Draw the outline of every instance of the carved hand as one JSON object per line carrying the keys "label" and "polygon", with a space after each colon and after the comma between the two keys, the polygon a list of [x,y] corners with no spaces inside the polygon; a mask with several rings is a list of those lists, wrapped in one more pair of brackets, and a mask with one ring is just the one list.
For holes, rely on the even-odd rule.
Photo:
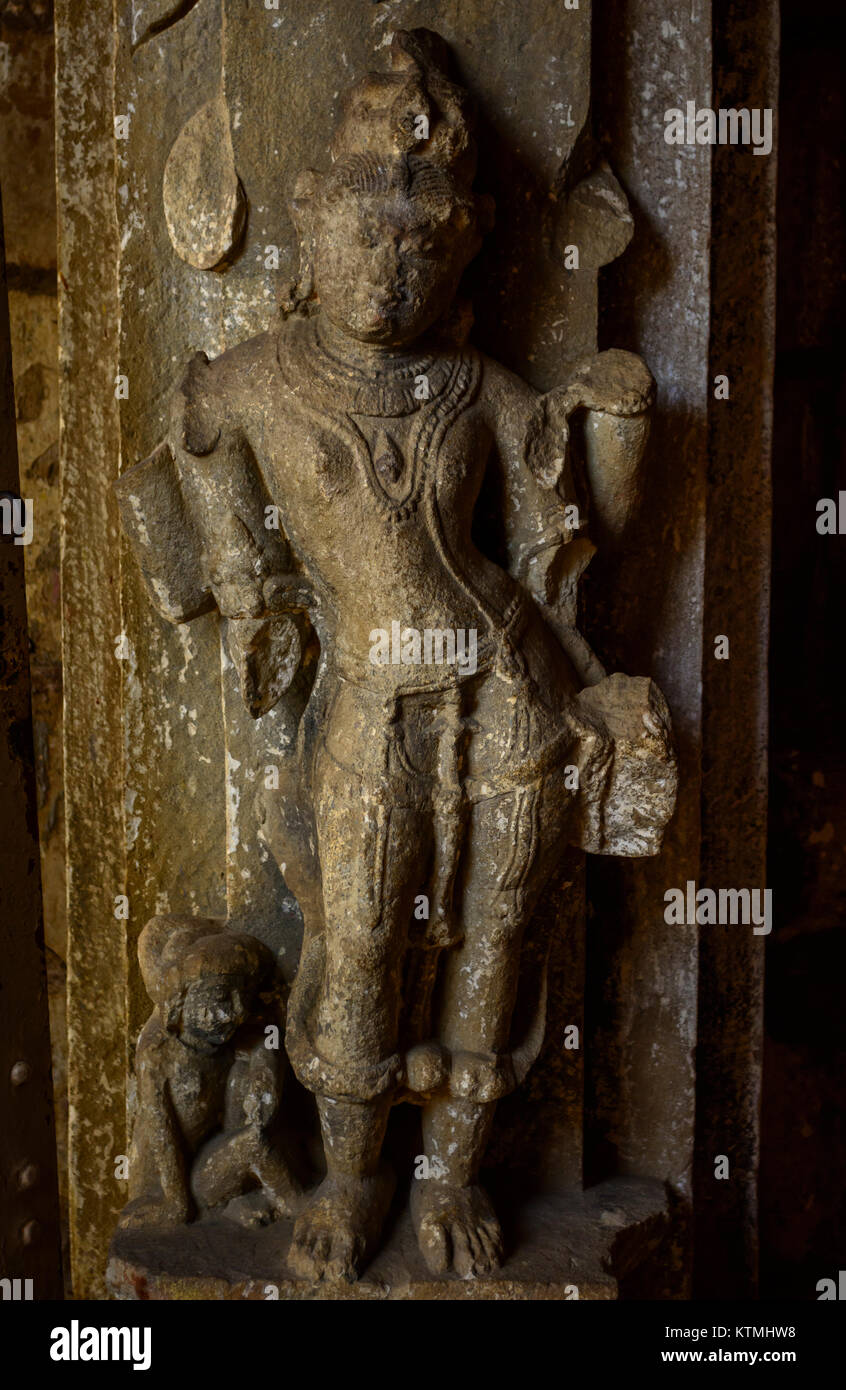
{"label": "carved hand", "polygon": [[568,415],[579,407],[625,417],[639,415],[650,409],[654,396],[654,381],[644,361],[634,353],[613,349],[592,356],[577,364],[568,383],[554,393],[559,407]]}
{"label": "carved hand", "polygon": [[569,436],[569,415],[581,408],[587,412],[584,424],[584,468],[592,503],[592,532],[599,545],[616,542],[637,509],[641,482],[641,463],[649,431],[649,413],[654,397],[654,381],[645,363],[634,354],[618,350],[609,350],[586,359],[577,365],[569,383],[548,395],[550,416],[558,416],[562,435]]}
{"label": "carved hand", "polygon": [[280,1100],[278,1079],[274,1061],[261,1043],[253,1052],[250,1058],[248,1078],[245,1087],[242,1104],[245,1121],[247,1125],[262,1129],[269,1125],[276,1115]]}

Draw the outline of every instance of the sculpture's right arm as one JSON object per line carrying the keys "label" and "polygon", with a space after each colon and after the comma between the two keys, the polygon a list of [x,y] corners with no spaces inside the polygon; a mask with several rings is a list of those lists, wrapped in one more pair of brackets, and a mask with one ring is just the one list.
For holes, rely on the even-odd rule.
{"label": "sculpture's right arm", "polygon": [[115,485],[124,528],[137,557],[156,609],[171,622],[185,622],[217,607],[224,616],[236,619],[257,617],[265,611],[265,582],[289,564],[288,548],[280,532],[265,526],[268,497],[246,437],[233,421],[222,389],[217,386],[215,368],[201,352],[191,361],[173,398],[168,434],[151,455],[125,472]]}

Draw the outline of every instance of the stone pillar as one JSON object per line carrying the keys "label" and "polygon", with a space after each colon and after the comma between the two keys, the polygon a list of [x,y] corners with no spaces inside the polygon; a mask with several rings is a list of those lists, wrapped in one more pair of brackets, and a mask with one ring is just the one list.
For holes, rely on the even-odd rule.
{"label": "stone pillar", "polygon": [[[653,367],[659,391],[644,521],[650,535],[663,537],[648,566],[590,579],[621,596],[605,615],[602,635],[621,634],[613,656],[626,669],[650,669],[664,686],[677,723],[683,762],[679,811],[659,861],[622,867],[625,889],[610,885],[618,867],[597,862],[594,881],[604,903],[615,961],[609,983],[600,941],[594,997],[600,1030],[589,1053],[589,1108],[600,1122],[592,1150],[595,1176],[616,1152],[633,1171],[663,1172],[695,1210],[696,1294],[714,1297],[750,1296],[757,1279],[757,1176],[764,937],[741,925],[668,927],[662,920],[662,891],[692,879],[701,887],[763,889],[766,833],[767,634],[768,630],[776,151],[757,157],[749,146],[671,146],[663,142],[663,111],[674,107],[777,108],[778,7],[767,0],[751,6],[721,3],[673,14],[661,0],[623,0],[608,7],[595,50],[597,131],[616,156],[618,173],[633,203],[638,231],[627,254],[604,276],[600,343],[633,342]],[[630,876],[643,883],[651,885],[632,918]],[[614,1038],[621,1038],[616,1070],[602,1070]],[[717,659],[716,638],[729,636],[729,659]],[[716,1177],[718,1156],[728,1158],[730,1177]],[[728,400],[715,390],[722,375],[730,380]],[[621,1112],[618,1075],[628,1078]],[[624,46],[615,37],[623,29],[634,38]]]}
{"label": "stone pillar", "polygon": [[0,0],[0,181],[4,194],[4,228],[20,489],[34,507],[33,535],[23,550],[26,578],[35,770],[56,1134],[64,1248],[66,1241],[67,1182],[66,903],[62,730],[62,648],[60,574],[60,515],[55,162],[54,145],[55,73],[52,4],[45,0]]}
{"label": "stone pillar", "polygon": [[115,918],[115,897],[124,892],[123,787],[121,668],[114,655],[122,624],[117,513],[111,487],[119,466],[118,410],[115,395],[118,314],[112,84],[111,5],[90,3],[56,6],[57,98],[56,131],[59,243],[60,370],[65,783],[68,866],[68,995],[70,1228],[73,1290],[77,1298],[103,1296],[103,1240],[120,1207],[121,1189],[115,1178],[117,1157],[127,1151],[126,1115],[128,1039],[126,923]]}

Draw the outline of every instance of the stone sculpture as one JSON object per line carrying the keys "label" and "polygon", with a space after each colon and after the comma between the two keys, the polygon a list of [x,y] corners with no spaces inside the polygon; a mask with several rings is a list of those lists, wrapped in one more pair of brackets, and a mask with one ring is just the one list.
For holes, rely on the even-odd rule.
{"label": "stone sculpture", "polygon": [[139,956],[145,985],[156,1007],[139,1038],[136,1053],[139,1115],[130,1162],[130,1200],[119,1219],[122,1227],[181,1225],[196,1214],[218,1209],[244,1224],[255,1224],[292,1212],[298,1190],[274,1134],[282,1083],[280,1051],[268,1045],[267,1030],[284,1029],[284,1012],[272,954],[252,936],[228,931],[217,921],[160,917],[148,921],[139,941]]}
{"label": "stone sculpture", "polygon": [[[301,273],[272,329],[210,360],[198,353],[175,394],[169,437],[118,483],[123,520],[160,613],[180,623],[217,607],[249,710],[258,718],[287,694],[305,655],[319,642],[317,673],[281,788],[265,794],[263,833],[303,911],[306,937],[288,1008],[286,1049],[296,1076],[316,1096],[328,1172],[296,1217],[288,1263],[303,1278],[356,1277],[377,1245],[395,1184],[381,1156],[390,1107],[404,1099],[422,1107],[423,1148],[437,1176],[412,1184],[412,1215],[429,1269],[469,1277],[495,1268],[503,1256],[498,1220],[478,1178],[497,1100],[519,1085],[542,1045],[544,999],[525,1038],[511,1036],[523,934],[564,846],[626,856],[655,854],[674,805],[676,772],[666,703],[650,680],[606,673],[577,629],[577,585],[593,551],[586,525],[600,538],[618,538],[635,506],[654,384],[643,362],[627,352],[603,352],[579,364],[560,387],[542,395],[467,344],[471,315],[458,298],[459,282],[493,220],[490,200],[473,192],[476,156],[470,98],[449,78],[449,52],[439,36],[418,29],[393,36],[390,73],[369,75],[350,92],[333,144],[330,170],[299,175],[292,204],[301,246]],[[176,1063],[158,998],[151,1046],[167,1048],[141,1088],[138,1124],[143,1139]],[[188,1215],[182,1188],[168,1218]],[[266,1180],[277,1213],[289,1201]]]}

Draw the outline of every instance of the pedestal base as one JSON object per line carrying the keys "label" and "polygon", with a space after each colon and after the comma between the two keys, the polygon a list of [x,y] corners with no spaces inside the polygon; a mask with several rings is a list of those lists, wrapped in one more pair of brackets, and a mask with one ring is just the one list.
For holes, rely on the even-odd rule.
{"label": "pedestal base", "polygon": [[293,1223],[286,1221],[251,1231],[222,1218],[207,1219],[183,1228],[117,1232],[111,1244],[106,1283],[116,1299],[189,1300],[245,1299],[316,1300],[441,1300],[445,1299],[594,1300],[661,1296],[660,1288],[670,1282],[665,1254],[671,1231],[665,1188],[655,1180],[614,1179],[586,1191],[534,1198],[503,1217],[507,1259],[494,1275],[469,1280],[429,1274],[420,1255],[407,1210],[395,1221],[380,1252],[356,1283],[312,1283],[293,1276],[285,1263]]}

